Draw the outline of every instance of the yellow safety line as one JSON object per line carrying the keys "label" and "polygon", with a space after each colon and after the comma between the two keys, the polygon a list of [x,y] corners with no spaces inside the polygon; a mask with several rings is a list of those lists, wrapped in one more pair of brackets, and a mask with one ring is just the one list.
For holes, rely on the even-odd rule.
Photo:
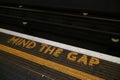
{"label": "yellow safety line", "polygon": [[83,80],[105,80],[103,79],[98,77],[84,72],[71,68],[57,63],[52,61],[41,58],[30,54],[16,49],[10,47],[0,44],[0,50],[4,51],[10,54],[12,54],[25,59],[31,61],[40,65],[42,65],[52,69],[63,73],[77,78]]}

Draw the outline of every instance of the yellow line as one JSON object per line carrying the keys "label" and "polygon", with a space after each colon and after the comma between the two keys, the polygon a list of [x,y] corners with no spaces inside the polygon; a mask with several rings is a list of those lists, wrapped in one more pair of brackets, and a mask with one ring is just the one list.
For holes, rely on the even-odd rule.
{"label": "yellow line", "polygon": [[38,64],[43,65],[47,67],[55,70],[63,73],[77,78],[83,80],[104,80],[104,79],[97,77],[87,73],[74,69],[60,64],[56,63],[55,62],[44,59],[30,54],[19,50],[17,50],[13,48],[0,44],[0,50],[4,51],[10,54],[12,54],[25,59],[33,62]]}

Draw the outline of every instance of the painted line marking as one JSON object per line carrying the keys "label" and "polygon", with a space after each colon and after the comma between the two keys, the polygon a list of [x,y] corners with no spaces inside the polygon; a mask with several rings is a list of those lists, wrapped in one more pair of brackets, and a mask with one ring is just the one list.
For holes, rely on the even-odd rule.
{"label": "painted line marking", "polygon": [[27,60],[31,61],[40,65],[42,65],[55,70],[66,74],[77,78],[79,79],[86,80],[104,80],[104,79],[97,77],[87,73],[74,69],[60,64],[56,63],[55,62],[44,59],[30,54],[16,49],[10,47],[0,44],[0,50],[4,51],[10,54],[23,58]]}
{"label": "painted line marking", "polygon": [[86,55],[95,57],[108,61],[120,64],[120,58],[118,57],[113,56],[109,55],[94,51],[81,48],[69,45],[57,42],[49,40],[47,40],[45,39],[32,36],[21,33],[16,32],[14,31],[8,30],[1,28],[0,27],[0,32],[7,34],[16,36],[31,40],[38,42],[43,43],[54,46],[68,50],[76,52],[83,54],[87,54]]}

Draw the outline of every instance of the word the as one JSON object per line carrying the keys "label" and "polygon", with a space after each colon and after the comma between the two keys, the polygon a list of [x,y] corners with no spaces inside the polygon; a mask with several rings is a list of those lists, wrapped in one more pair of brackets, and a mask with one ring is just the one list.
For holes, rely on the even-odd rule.
{"label": "word the", "polygon": [[41,46],[39,50],[39,52],[45,53],[51,55],[56,56],[54,57],[58,57],[63,51],[63,49],[54,47],[46,44],[41,44]]}

